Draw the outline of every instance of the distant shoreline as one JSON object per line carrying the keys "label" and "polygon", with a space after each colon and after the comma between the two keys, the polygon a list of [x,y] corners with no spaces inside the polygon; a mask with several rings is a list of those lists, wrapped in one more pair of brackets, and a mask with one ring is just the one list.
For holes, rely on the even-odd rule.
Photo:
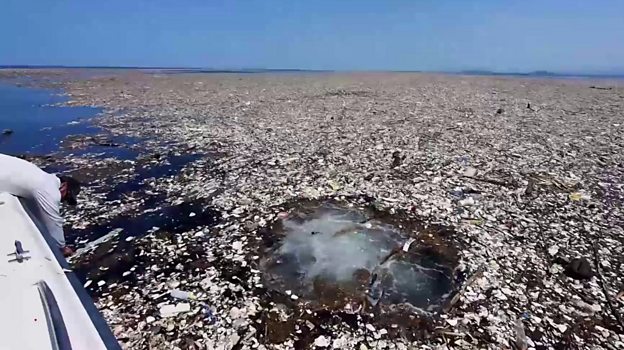
{"label": "distant shoreline", "polygon": [[624,79],[624,74],[594,74],[572,73],[557,73],[546,71],[536,71],[527,73],[517,72],[508,72],[510,73],[503,72],[481,71],[472,71],[468,70],[455,73],[449,73],[452,74],[482,76],[499,76],[524,77],[547,78],[587,78],[610,79]]}
{"label": "distant shoreline", "polygon": [[275,69],[255,68],[233,69],[217,69],[194,67],[175,67],[153,66],[74,66],[52,65],[0,65],[0,69],[87,69],[110,70],[127,70],[158,71],[162,73],[179,74],[179,73],[230,74],[276,73],[354,73],[358,72],[365,73],[414,73],[437,74],[480,76],[516,77],[539,78],[567,78],[590,79],[624,79],[624,73],[603,74],[595,73],[558,73],[547,71],[519,72],[501,72],[482,70],[442,71],[404,70],[325,70],[303,69]]}

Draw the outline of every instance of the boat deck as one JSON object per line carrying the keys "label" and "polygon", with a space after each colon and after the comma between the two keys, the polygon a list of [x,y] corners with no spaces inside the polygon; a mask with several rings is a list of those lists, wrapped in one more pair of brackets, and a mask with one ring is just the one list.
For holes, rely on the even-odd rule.
{"label": "boat deck", "polygon": [[[0,193],[0,220],[3,232],[0,237],[0,323],[0,349],[119,349],[118,345],[104,321],[95,308],[92,302],[73,274],[66,270],[67,265],[58,252],[53,252],[48,242],[17,198],[6,193]],[[20,242],[25,252],[23,261],[15,260],[16,241]]]}

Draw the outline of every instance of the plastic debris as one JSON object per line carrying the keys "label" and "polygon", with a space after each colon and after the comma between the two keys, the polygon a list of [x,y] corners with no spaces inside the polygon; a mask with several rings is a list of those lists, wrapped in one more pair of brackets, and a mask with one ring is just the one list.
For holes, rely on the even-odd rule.
{"label": "plastic debris", "polygon": [[179,303],[174,305],[172,304],[166,304],[160,307],[160,309],[159,309],[161,317],[166,318],[175,316],[181,313],[184,313],[190,311],[190,304],[186,303]]}
{"label": "plastic debris", "polygon": [[413,238],[409,238],[404,244],[402,248],[402,249],[404,252],[408,252],[412,243],[416,241],[417,240]]}
{"label": "plastic debris", "polygon": [[583,192],[573,192],[575,193],[570,193],[569,196],[570,200],[575,201],[587,200],[591,198],[589,195]]}
{"label": "plastic debris", "polygon": [[515,323],[515,343],[516,347],[514,347],[518,350],[526,350],[528,349],[527,338],[525,334],[524,325],[521,319],[517,319]]}
{"label": "plastic debris", "polygon": [[465,177],[473,177],[477,175],[477,169],[472,167],[469,167],[465,169],[462,175]]}
{"label": "plastic debris", "polygon": [[207,304],[203,303],[205,304],[202,304],[202,312],[204,316],[204,318],[209,325],[215,324],[217,321],[217,317],[214,312],[212,307],[211,307]]}
{"label": "plastic debris", "polygon": [[124,230],[121,228],[116,228],[105,235],[95,240],[90,242],[82,248],[77,249],[71,257],[72,260],[77,260],[81,256],[92,251],[102,244],[111,240],[120,234]]}
{"label": "plastic debris", "polygon": [[554,245],[549,248],[548,249],[548,253],[550,256],[554,256],[558,253],[559,249],[560,248],[556,245]]}
{"label": "plastic debris", "polygon": [[322,335],[315,339],[314,344],[317,347],[329,347],[330,345],[330,340],[326,337]]}
{"label": "plastic debris", "polygon": [[191,300],[196,299],[196,296],[191,292],[184,291],[177,289],[175,289],[170,291],[171,298],[172,297],[177,299],[186,300]]}

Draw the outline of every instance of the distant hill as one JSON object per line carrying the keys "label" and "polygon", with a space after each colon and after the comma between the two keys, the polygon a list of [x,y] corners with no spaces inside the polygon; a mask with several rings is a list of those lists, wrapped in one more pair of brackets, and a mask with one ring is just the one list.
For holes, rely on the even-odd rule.
{"label": "distant hill", "polygon": [[565,74],[560,74],[547,71],[541,70],[530,72],[498,72],[486,70],[466,70],[459,72],[459,74],[474,75],[502,76],[565,76]]}
{"label": "distant hill", "polygon": [[464,70],[455,74],[469,75],[492,76],[507,76],[530,77],[550,77],[573,78],[609,78],[620,79],[624,78],[624,74],[619,73],[607,74],[599,74],[577,73],[557,73],[544,70],[540,70],[529,72],[498,72],[486,70]]}

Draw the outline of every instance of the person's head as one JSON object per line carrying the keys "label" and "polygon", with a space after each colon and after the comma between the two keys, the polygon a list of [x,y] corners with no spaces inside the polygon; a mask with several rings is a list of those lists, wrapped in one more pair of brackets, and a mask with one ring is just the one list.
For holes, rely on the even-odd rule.
{"label": "person's head", "polygon": [[70,205],[77,205],[77,197],[80,191],[80,183],[72,177],[66,176],[57,176],[60,180],[61,184],[59,189],[61,194],[61,201]]}

